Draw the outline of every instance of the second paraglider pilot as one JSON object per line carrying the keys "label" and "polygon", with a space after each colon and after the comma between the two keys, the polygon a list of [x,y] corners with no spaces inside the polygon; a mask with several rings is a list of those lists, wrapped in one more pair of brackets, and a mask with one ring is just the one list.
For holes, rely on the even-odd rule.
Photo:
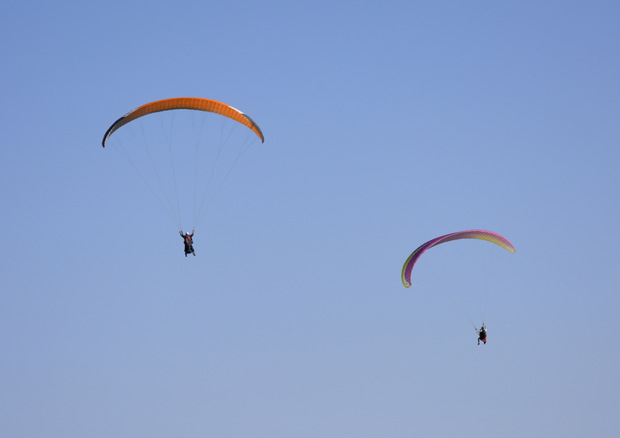
{"label": "second paraglider pilot", "polygon": [[486,325],[483,324],[479,330],[477,328],[476,331],[477,331],[479,336],[478,339],[478,346],[480,343],[481,340],[485,345],[487,341],[487,330]]}

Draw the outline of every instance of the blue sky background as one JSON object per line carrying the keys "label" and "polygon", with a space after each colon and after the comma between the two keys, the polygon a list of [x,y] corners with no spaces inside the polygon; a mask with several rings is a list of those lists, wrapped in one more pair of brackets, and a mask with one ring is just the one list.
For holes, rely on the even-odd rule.
{"label": "blue sky background", "polygon": [[[2,134],[0,158],[0,432],[3,437],[365,437],[388,436],[616,437],[620,432],[620,334],[617,254],[619,221],[620,5],[614,1],[480,1],[428,2],[158,2],[4,2],[0,8],[0,127]],[[255,144],[235,169],[195,236],[197,257],[184,258],[176,228],[140,179],[99,146],[104,132],[115,119],[145,102],[176,96],[198,96],[224,101],[249,113],[265,132],[265,144]],[[490,229],[508,237],[518,250],[514,255],[480,241],[455,242],[430,250],[418,266],[410,290],[400,284],[401,264],[418,245],[438,235],[472,228]],[[477,347],[472,327],[482,302],[490,343]]]}

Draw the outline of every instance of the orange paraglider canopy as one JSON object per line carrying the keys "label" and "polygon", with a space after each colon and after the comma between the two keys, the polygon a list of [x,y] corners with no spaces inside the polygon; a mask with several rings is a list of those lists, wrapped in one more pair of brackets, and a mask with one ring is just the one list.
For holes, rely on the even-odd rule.
{"label": "orange paraglider canopy", "polygon": [[155,101],[136,108],[114,122],[108,129],[103,137],[102,144],[104,148],[109,137],[117,130],[124,125],[136,119],[149,114],[170,110],[183,109],[203,111],[215,113],[227,117],[240,123],[248,127],[264,142],[264,137],[261,130],[251,118],[242,112],[231,106],[218,101],[204,98],[186,97],[180,98],[173,98]]}

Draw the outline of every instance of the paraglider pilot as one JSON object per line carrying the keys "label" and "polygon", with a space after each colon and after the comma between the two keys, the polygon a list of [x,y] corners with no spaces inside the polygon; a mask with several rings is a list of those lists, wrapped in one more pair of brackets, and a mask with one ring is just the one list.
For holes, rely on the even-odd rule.
{"label": "paraglider pilot", "polygon": [[478,339],[478,346],[480,343],[481,340],[485,345],[487,341],[487,329],[485,325],[483,324],[481,328],[478,330],[477,328],[476,331],[477,331],[479,336]]}
{"label": "paraglider pilot", "polygon": [[185,257],[187,257],[187,255],[191,253],[195,256],[195,254],[193,246],[193,237],[195,229],[194,231],[193,229],[191,234],[187,233],[184,234],[182,230],[180,230],[179,233],[183,239],[184,241],[184,247]]}

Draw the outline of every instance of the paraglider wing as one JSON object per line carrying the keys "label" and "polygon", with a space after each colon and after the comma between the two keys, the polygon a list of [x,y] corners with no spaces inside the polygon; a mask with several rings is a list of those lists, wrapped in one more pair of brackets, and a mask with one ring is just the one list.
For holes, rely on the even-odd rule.
{"label": "paraglider wing", "polygon": [[452,233],[432,239],[418,247],[409,257],[406,261],[402,269],[401,277],[403,284],[407,288],[411,286],[411,275],[414,266],[423,253],[434,246],[447,242],[460,239],[477,239],[489,241],[498,245],[512,253],[516,252],[514,246],[504,237],[499,234],[490,231],[482,230],[470,230]]}
{"label": "paraglider wing", "polygon": [[131,111],[119,119],[110,126],[103,137],[102,144],[104,148],[109,137],[117,130],[124,125],[136,119],[149,114],[164,111],[182,109],[195,110],[216,113],[234,120],[248,127],[264,142],[264,137],[261,130],[249,116],[231,106],[218,101],[202,98],[184,97],[186,98],[174,98],[161,100],[149,103],[139,107]]}

